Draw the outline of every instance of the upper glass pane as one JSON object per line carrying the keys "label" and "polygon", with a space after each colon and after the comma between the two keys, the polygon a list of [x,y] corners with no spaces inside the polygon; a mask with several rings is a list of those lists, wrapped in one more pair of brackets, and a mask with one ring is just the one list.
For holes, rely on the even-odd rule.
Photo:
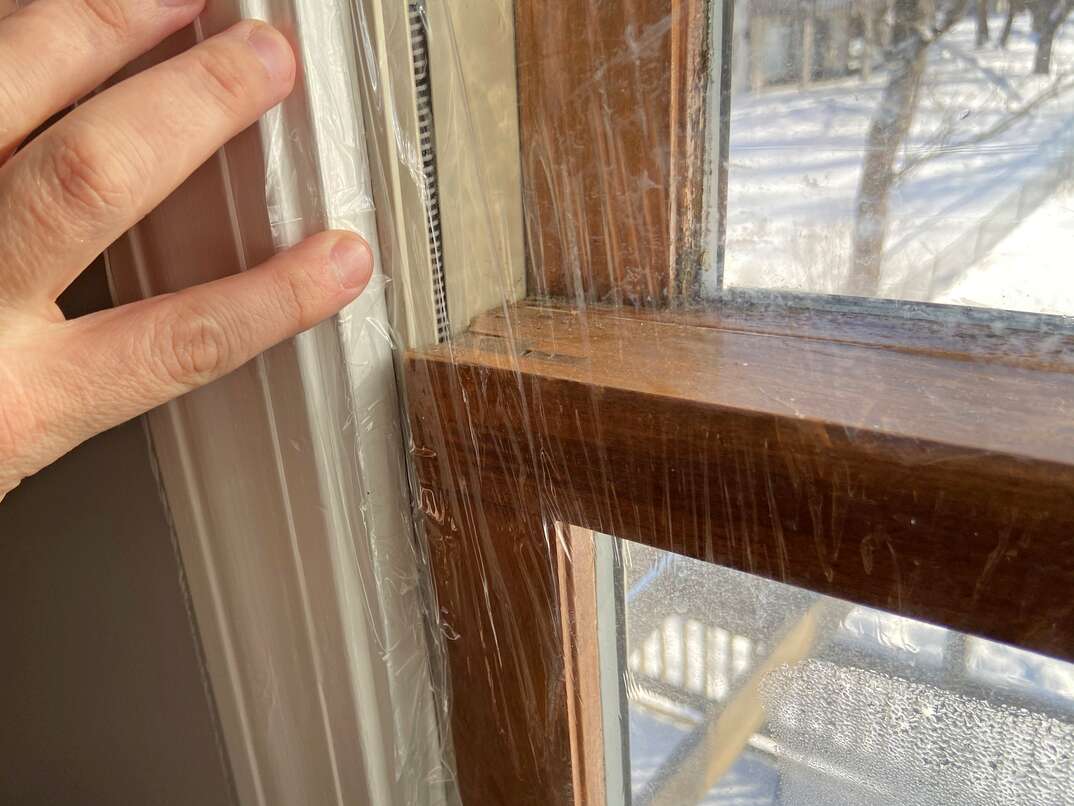
{"label": "upper glass pane", "polygon": [[1074,42],[1074,25],[1067,20],[1071,4],[1062,1],[948,0],[738,0],[734,5],[732,35],[715,34],[725,60],[730,60],[729,104],[718,127],[728,158],[723,267],[708,273],[705,293],[713,296],[720,286],[905,299],[1057,314],[1074,314]]}
{"label": "upper glass pane", "polygon": [[597,541],[616,541],[623,594],[617,607],[600,606],[601,629],[613,628],[621,638],[619,658],[601,656],[601,664],[617,664],[621,689],[601,696],[626,698],[629,717],[624,731],[605,731],[628,748],[625,774],[634,804],[719,804],[723,806],[1054,806],[1074,803],[1074,666],[1050,658],[600,534]]}

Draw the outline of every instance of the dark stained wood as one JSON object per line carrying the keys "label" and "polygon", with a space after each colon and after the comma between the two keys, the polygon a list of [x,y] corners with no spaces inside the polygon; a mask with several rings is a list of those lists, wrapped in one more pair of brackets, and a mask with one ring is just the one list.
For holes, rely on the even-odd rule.
{"label": "dark stained wood", "polygon": [[[1074,374],[812,338],[694,326],[591,309],[585,314],[524,304],[478,319],[467,336],[406,359],[418,487],[429,530],[442,618],[454,640],[449,642],[453,722],[464,801],[570,803],[570,745],[554,526],[569,523],[1074,661]],[[498,765],[486,761],[491,746],[502,748]]]}
{"label": "dark stained wood", "polygon": [[[408,386],[418,502],[422,514],[448,662],[450,723],[462,802],[468,804],[568,804],[573,802],[570,719],[564,670],[563,637],[554,524],[546,519],[550,502],[511,500],[502,489],[493,490],[480,465],[480,455],[456,448],[468,442],[465,434],[468,406],[452,373],[426,372],[421,364],[409,364]],[[526,464],[525,453],[514,436],[502,434],[486,449],[515,455],[517,461]]]}
{"label": "dark stained wood", "polygon": [[706,157],[707,138],[706,119],[709,76],[709,0],[675,0],[671,5],[670,162],[670,186],[672,190],[670,213],[670,232],[669,301],[679,306],[700,297],[701,269],[705,264],[705,173],[710,169]]}
{"label": "dark stained wood", "polygon": [[[584,312],[522,304],[477,318],[466,335],[444,350],[456,361],[513,370],[532,383],[539,379],[574,381],[590,387],[661,397],[723,411],[778,418],[794,428],[840,430],[864,442],[907,438],[930,447],[930,461],[939,460],[942,446],[958,456],[973,451],[982,455],[981,462],[1045,461],[1074,467],[1074,374],[892,349],[776,333],[684,325],[667,319],[624,316],[614,310],[592,309]],[[546,432],[551,426],[537,418],[523,425]],[[640,429],[637,437],[651,440],[653,432]],[[623,416],[612,411],[613,421]]]}
{"label": "dark stained wood", "polygon": [[702,242],[702,193],[704,182],[705,0],[634,0],[630,2],[550,3],[543,0],[518,0],[516,7],[517,53],[523,185],[531,296],[620,302],[634,306],[662,305],[695,286]]}
{"label": "dark stained wood", "polygon": [[561,627],[568,712],[570,721],[574,803],[578,806],[604,806],[607,802],[604,760],[604,732],[600,655],[598,645],[598,601],[595,556],[595,536],[591,531],[563,525],[558,531],[557,550],[561,607]]}

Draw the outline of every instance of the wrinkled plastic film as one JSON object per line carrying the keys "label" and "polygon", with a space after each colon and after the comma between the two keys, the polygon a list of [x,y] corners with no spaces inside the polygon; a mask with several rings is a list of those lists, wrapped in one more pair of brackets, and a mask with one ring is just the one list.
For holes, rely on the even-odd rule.
{"label": "wrinkled plastic film", "polygon": [[[323,471],[319,481],[330,541],[327,550],[343,629],[341,647],[313,647],[313,654],[342,658],[353,696],[334,733],[355,725],[361,758],[333,757],[337,797],[378,803],[443,804],[452,786],[437,715],[435,671],[425,626],[424,562],[414,541],[393,360],[395,346],[385,301],[388,284],[380,257],[357,65],[353,10],[343,3],[267,1],[246,3],[241,16],[265,19],[284,32],[294,45],[299,64],[295,93],[267,114],[259,126],[265,169],[266,210],[275,249],[282,250],[325,228],[359,232],[374,250],[374,275],[362,296],[330,323],[298,337],[295,345],[318,467]],[[306,445],[283,446],[282,466],[288,465]],[[364,779],[362,794],[350,786],[356,776]],[[273,366],[265,366],[268,382],[275,383]]]}
{"label": "wrinkled plastic film", "polygon": [[[1074,414],[1068,383],[1070,287],[1054,278],[1070,219],[1071,28],[1015,11],[986,4],[701,3],[360,2],[345,14],[294,6],[309,122],[294,123],[286,105],[263,127],[274,240],[282,248],[323,225],[357,229],[375,243],[391,283],[375,285],[338,322],[354,418],[323,429],[379,449],[354,454],[367,547],[337,546],[341,568],[368,551],[348,602],[372,628],[390,699],[378,704],[395,738],[365,736],[366,747],[392,747],[383,788],[417,804],[457,795],[468,802],[803,803],[918,802],[1074,803],[1074,669],[1063,657],[1070,611],[1051,593],[1069,565],[1051,563],[1041,535],[1064,521],[1069,433],[1043,438],[1053,417]],[[1060,465],[1024,505],[1004,488],[985,501],[943,479],[945,462],[976,474],[975,457],[997,457],[992,478],[1018,479],[1022,461]],[[970,361],[934,349],[984,325],[993,340]],[[974,419],[1039,386],[1044,391],[1011,422]],[[875,324],[882,315],[899,321],[898,333]],[[373,691],[375,672],[354,682]]]}
{"label": "wrinkled plastic film", "polygon": [[[267,211],[278,248],[286,248],[303,239],[312,222],[325,223],[332,228],[359,230],[368,229],[367,216],[374,208],[369,181],[369,168],[360,109],[355,100],[357,86],[350,35],[350,10],[341,5],[311,7],[303,3],[252,3],[248,15],[271,19],[279,27],[291,30],[302,68],[296,93],[288,101],[270,111],[260,125],[265,151]],[[320,110],[332,110],[332,114],[321,114]],[[316,177],[317,185],[311,184],[310,177]]]}

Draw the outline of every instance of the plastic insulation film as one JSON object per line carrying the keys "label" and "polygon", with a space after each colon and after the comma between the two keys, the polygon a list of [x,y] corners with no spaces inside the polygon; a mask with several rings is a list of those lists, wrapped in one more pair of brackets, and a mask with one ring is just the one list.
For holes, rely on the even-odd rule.
{"label": "plastic insulation film", "polygon": [[543,3],[536,0],[359,4],[358,25],[378,223],[388,261],[418,531],[435,600],[426,610],[443,656],[442,729],[463,803],[1074,804],[1074,614],[1067,597],[1074,567],[1052,551],[1070,546],[1074,394],[1070,378],[1074,287],[1062,278],[1071,217],[1074,28],[990,3],[822,3],[779,0]]}
{"label": "plastic insulation film", "polygon": [[[267,224],[276,250],[328,226],[358,230],[377,250],[378,280],[335,321],[297,339],[293,376],[267,357],[259,369],[278,430],[290,414],[283,389],[301,387],[308,441],[279,439],[276,462],[295,491],[309,478],[289,468],[308,458],[319,505],[308,529],[294,516],[287,543],[304,563],[296,608],[306,615],[294,656],[311,655],[336,802],[508,804],[1074,804],[1074,274],[1074,27],[1070,1],[834,0],[252,0],[241,8],[286,30],[301,57],[299,89],[261,125]],[[342,616],[329,630],[319,619],[324,600]],[[291,751],[282,735],[264,759]]]}

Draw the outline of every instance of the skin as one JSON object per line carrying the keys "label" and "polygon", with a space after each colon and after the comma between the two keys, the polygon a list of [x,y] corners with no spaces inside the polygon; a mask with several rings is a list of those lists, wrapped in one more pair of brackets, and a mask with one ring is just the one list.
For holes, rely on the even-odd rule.
{"label": "skin", "polygon": [[32,140],[27,140],[48,118],[85,96],[125,64],[195,19],[206,0],[38,0],[16,11],[12,0],[0,0],[0,499],[17,484],[91,436],[231,372],[262,351],[336,313],[364,291],[373,263],[368,245],[353,233],[323,232],[250,271],[179,292],[66,321],[55,303],[58,296],[107,246],[150,211],[222,145],[291,93],[295,78],[295,57],[283,36],[264,24],[247,21],[85,101]]}

